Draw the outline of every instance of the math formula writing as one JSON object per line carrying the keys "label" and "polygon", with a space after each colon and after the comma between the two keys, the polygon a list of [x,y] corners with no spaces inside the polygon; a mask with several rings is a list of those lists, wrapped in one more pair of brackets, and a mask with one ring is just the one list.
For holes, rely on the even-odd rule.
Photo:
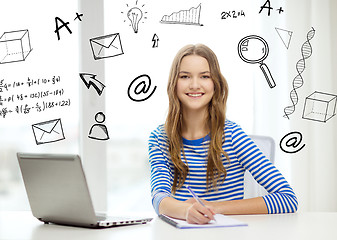
{"label": "math formula writing", "polygon": [[34,111],[36,112],[42,112],[49,109],[49,110],[54,109],[57,107],[63,107],[70,106],[71,100],[67,97],[65,93],[65,89],[60,85],[61,81],[61,77],[55,75],[49,78],[37,78],[27,77],[25,81],[8,81],[0,78],[0,118],[5,118],[7,115],[15,113],[18,114],[28,114]]}

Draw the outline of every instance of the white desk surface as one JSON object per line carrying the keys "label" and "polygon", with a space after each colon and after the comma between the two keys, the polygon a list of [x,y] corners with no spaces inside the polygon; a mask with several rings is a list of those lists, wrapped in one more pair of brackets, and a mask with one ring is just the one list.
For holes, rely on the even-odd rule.
{"label": "white desk surface", "polygon": [[66,239],[96,240],[103,239],[124,240],[128,239],[133,240],[177,240],[181,239],[186,240],[231,239],[239,240],[244,239],[255,240],[253,239],[284,240],[309,240],[313,239],[318,240],[337,240],[337,212],[322,212],[286,214],[276,215],[251,215],[231,216],[249,224],[247,227],[214,228],[210,229],[177,229],[156,217],[149,223],[142,225],[125,226],[105,229],[88,229],[84,228],[63,226],[51,224],[46,225],[35,219],[29,211],[23,211],[19,212],[13,211],[4,211],[0,213],[0,239],[10,240],[15,239],[61,240]]}

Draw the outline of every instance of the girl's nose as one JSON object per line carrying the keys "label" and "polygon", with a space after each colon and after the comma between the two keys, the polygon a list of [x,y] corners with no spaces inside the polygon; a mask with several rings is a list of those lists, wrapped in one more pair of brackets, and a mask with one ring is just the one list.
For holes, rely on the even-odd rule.
{"label": "girl's nose", "polygon": [[192,77],[190,81],[190,87],[189,85],[190,89],[199,89],[200,87],[199,81],[197,77]]}

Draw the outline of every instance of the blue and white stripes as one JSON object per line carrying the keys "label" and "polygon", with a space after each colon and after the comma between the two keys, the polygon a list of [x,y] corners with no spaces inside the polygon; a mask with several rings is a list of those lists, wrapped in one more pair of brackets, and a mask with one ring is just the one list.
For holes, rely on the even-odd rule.
{"label": "blue and white stripes", "polygon": [[163,198],[170,196],[178,200],[184,201],[192,197],[185,186],[190,185],[191,187],[200,198],[210,201],[217,201],[236,200],[243,199],[244,189],[244,173],[247,169],[259,184],[260,184],[267,190],[269,194],[263,197],[268,209],[268,213],[282,213],[295,212],[297,209],[297,199],[291,187],[281,174],[263,154],[254,143],[243,131],[236,123],[226,120],[224,129],[225,137],[223,141],[223,148],[230,158],[230,163],[223,157],[223,163],[227,171],[227,176],[224,182],[219,186],[217,190],[206,190],[206,183],[207,159],[207,152],[209,144],[209,135],[202,139],[192,140],[183,139],[184,150],[187,162],[182,158],[184,162],[188,164],[189,172],[183,187],[177,190],[175,195],[170,194],[174,175],[174,166],[169,156],[168,147],[168,139],[162,124],[151,133],[149,140],[149,159],[151,170],[151,183],[152,203],[157,213],[160,202]]}

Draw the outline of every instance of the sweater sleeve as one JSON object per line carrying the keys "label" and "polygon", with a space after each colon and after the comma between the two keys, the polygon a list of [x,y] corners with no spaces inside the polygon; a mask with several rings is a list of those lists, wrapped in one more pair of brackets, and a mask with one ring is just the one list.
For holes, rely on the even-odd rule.
{"label": "sweater sleeve", "polygon": [[171,197],[171,179],[172,177],[168,162],[164,154],[162,144],[160,139],[161,139],[160,131],[157,129],[151,133],[148,143],[148,148],[150,169],[151,177],[150,175],[151,187],[152,204],[157,214],[159,214],[159,205],[162,200],[166,197]]}
{"label": "sweater sleeve", "polygon": [[296,196],[292,188],[276,167],[264,155],[256,145],[238,125],[233,129],[232,136],[232,144],[240,163],[245,169],[249,171],[257,182],[266,189],[269,194],[262,197],[264,200],[268,209],[268,213],[289,213],[297,211],[298,204]]}

